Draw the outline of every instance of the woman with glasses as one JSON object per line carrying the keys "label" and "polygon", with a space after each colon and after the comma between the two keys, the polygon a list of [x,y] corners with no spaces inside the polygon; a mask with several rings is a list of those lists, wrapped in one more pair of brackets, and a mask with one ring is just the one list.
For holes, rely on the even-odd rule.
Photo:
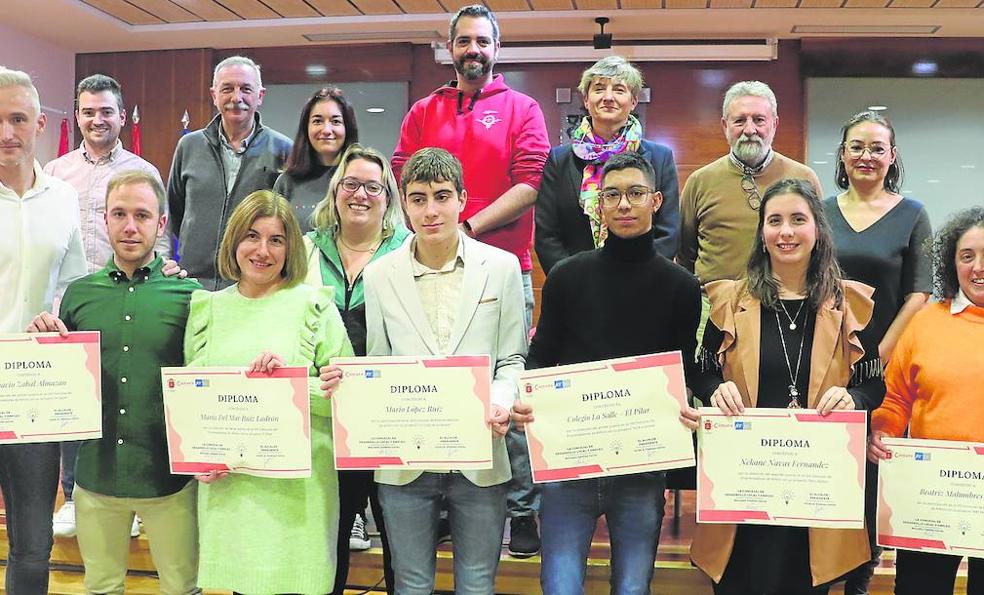
{"label": "woman with glasses", "polygon": [[[875,288],[873,319],[859,335],[867,355],[858,364],[854,382],[870,378],[881,379],[883,365],[889,362],[895,345],[908,322],[925,305],[932,290],[932,264],[923,247],[931,233],[929,218],[922,204],[899,194],[904,170],[895,143],[895,132],[889,120],[876,112],[866,111],[855,115],[843,125],[836,170],[836,184],[845,191],[824,201],[824,208],[830,224],[839,263],[847,278],[859,281]],[[877,488],[877,466],[868,464],[866,485],[866,516],[873,555],[871,560],[849,576],[845,588],[846,595],[865,594],[881,553],[875,539],[874,519]]]}
{"label": "woman with glasses", "polygon": [[294,208],[303,233],[311,231],[311,217],[315,207],[324,199],[328,184],[337,168],[339,158],[347,147],[358,142],[358,129],[354,110],[339,88],[329,85],[315,92],[303,106],[291,152],[288,158],[286,169],[276,180],[273,190],[290,201]]}
{"label": "woman with glasses", "polygon": [[[699,357],[701,371],[690,384],[695,396],[730,416],[740,416],[746,408],[814,408],[823,415],[836,410],[870,409],[882,397],[882,383],[871,379],[848,388],[853,366],[864,354],[858,334],[872,317],[871,287],[842,279],[823,208],[811,183],[787,178],[770,186],[762,196],[754,244],[745,279],[714,281],[705,287],[712,306]],[[715,595],[822,595],[828,593],[830,583],[871,558],[865,529],[852,530],[753,525],[699,524],[692,543],[691,558],[714,582]],[[684,422],[696,430],[699,422],[697,411],[688,407],[682,413]]]}
{"label": "woman with glasses", "polygon": [[[876,462],[891,455],[882,439],[886,436],[978,442],[984,441],[984,417],[981,405],[981,372],[984,368],[984,247],[984,207],[976,206],[956,213],[945,223],[933,242],[933,259],[935,266],[934,288],[940,301],[924,308],[914,316],[900,337],[885,372],[887,390],[883,403],[872,415],[872,435],[868,450],[868,458]],[[955,578],[963,556],[898,549],[896,553],[895,594],[912,595],[953,593]],[[966,594],[984,593],[984,559],[973,557],[968,560]],[[933,506],[931,498],[924,505]]]}
{"label": "woman with glasses", "polygon": [[[313,216],[314,229],[304,237],[308,266],[307,284],[333,287],[335,304],[340,312],[356,355],[366,356],[366,318],[362,272],[370,262],[399,247],[409,235],[403,221],[398,186],[387,159],[374,149],[353,144],[337,160],[337,170],[327,186],[327,195],[318,203]],[[334,594],[344,593],[349,566],[350,534],[356,515],[364,511],[367,497],[372,505],[374,519],[381,534],[387,590],[391,593],[394,584],[384,526],[371,471],[339,471],[339,527],[337,547],[337,567]]]}
{"label": "woman with glasses", "polygon": [[671,260],[676,252],[679,222],[679,201],[677,172],[672,153],[668,147],[644,139],[642,125],[632,113],[638,103],[643,84],[642,74],[635,66],[620,56],[611,56],[602,59],[583,72],[579,87],[587,114],[571,135],[572,144],[553,147],[545,166],[535,211],[535,249],[542,268],[546,274],[562,259],[577,253],[601,247],[609,233],[599,213],[597,195],[603,166],[611,156],[625,152],[637,152],[648,160],[656,172],[656,186],[663,195],[663,203],[653,220],[653,239],[657,252]]}

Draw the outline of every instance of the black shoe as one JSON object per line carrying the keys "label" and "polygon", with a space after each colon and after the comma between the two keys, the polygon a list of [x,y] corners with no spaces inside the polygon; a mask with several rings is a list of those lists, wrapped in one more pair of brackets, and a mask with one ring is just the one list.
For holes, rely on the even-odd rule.
{"label": "black shoe", "polygon": [[508,552],[510,556],[518,558],[526,558],[536,555],[541,550],[541,543],[536,522],[533,516],[521,516],[510,519],[510,542],[508,548]]}

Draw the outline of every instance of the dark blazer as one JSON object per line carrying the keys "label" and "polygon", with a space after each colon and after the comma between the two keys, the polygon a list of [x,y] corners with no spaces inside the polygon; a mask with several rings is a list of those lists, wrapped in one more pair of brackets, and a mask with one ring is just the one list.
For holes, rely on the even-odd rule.
{"label": "dark blazer", "polygon": [[[535,207],[535,250],[544,272],[548,273],[558,261],[574,254],[594,249],[589,222],[579,203],[579,199],[583,170],[586,163],[575,155],[571,145],[562,145],[551,149],[544,171]],[[679,181],[671,148],[643,139],[638,150],[653,166],[656,173],[656,189],[662,193],[663,202],[653,219],[654,242],[657,252],[671,260],[676,253],[679,230]]]}

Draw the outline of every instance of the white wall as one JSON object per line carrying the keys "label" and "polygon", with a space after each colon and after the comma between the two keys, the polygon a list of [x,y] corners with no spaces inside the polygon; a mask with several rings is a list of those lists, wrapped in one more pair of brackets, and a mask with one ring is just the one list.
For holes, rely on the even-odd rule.
{"label": "white wall", "polygon": [[871,105],[886,106],[885,115],[891,120],[896,133],[896,142],[904,167],[903,195],[922,201],[928,211],[934,229],[938,228],[952,212],[971,206],[984,204],[984,95],[984,79],[850,78],[812,78],[807,80],[808,148],[807,162],[817,173],[827,196],[841,193],[834,183],[835,152],[840,140],[840,128],[847,119]]}
{"label": "white wall", "polygon": [[70,138],[73,133],[72,114],[74,100],[75,58],[74,52],[24,34],[0,23],[0,64],[9,68],[24,71],[31,75],[40,95],[42,106],[49,108],[44,110],[47,115],[48,122],[45,133],[37,147],[37,157],[42,164],[57,156],[61,120],[65,117],[69,117],[70,148],[75,144]]}

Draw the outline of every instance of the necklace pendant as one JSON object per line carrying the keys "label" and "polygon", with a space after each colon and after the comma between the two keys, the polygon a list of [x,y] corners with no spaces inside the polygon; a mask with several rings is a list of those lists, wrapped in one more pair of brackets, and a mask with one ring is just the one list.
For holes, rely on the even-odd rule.
{"label": "necklace pendant", "polygon": [[791,330],[795,330],[797,327],[796,323],[794,322],[793,322],[789,324],[789,329]]}
{"label": "necklace pendant", "polygon": [[801,407],[797,399],[793,398],[793,400],[792,398],[787,406],[787,409],[800,409]]}

